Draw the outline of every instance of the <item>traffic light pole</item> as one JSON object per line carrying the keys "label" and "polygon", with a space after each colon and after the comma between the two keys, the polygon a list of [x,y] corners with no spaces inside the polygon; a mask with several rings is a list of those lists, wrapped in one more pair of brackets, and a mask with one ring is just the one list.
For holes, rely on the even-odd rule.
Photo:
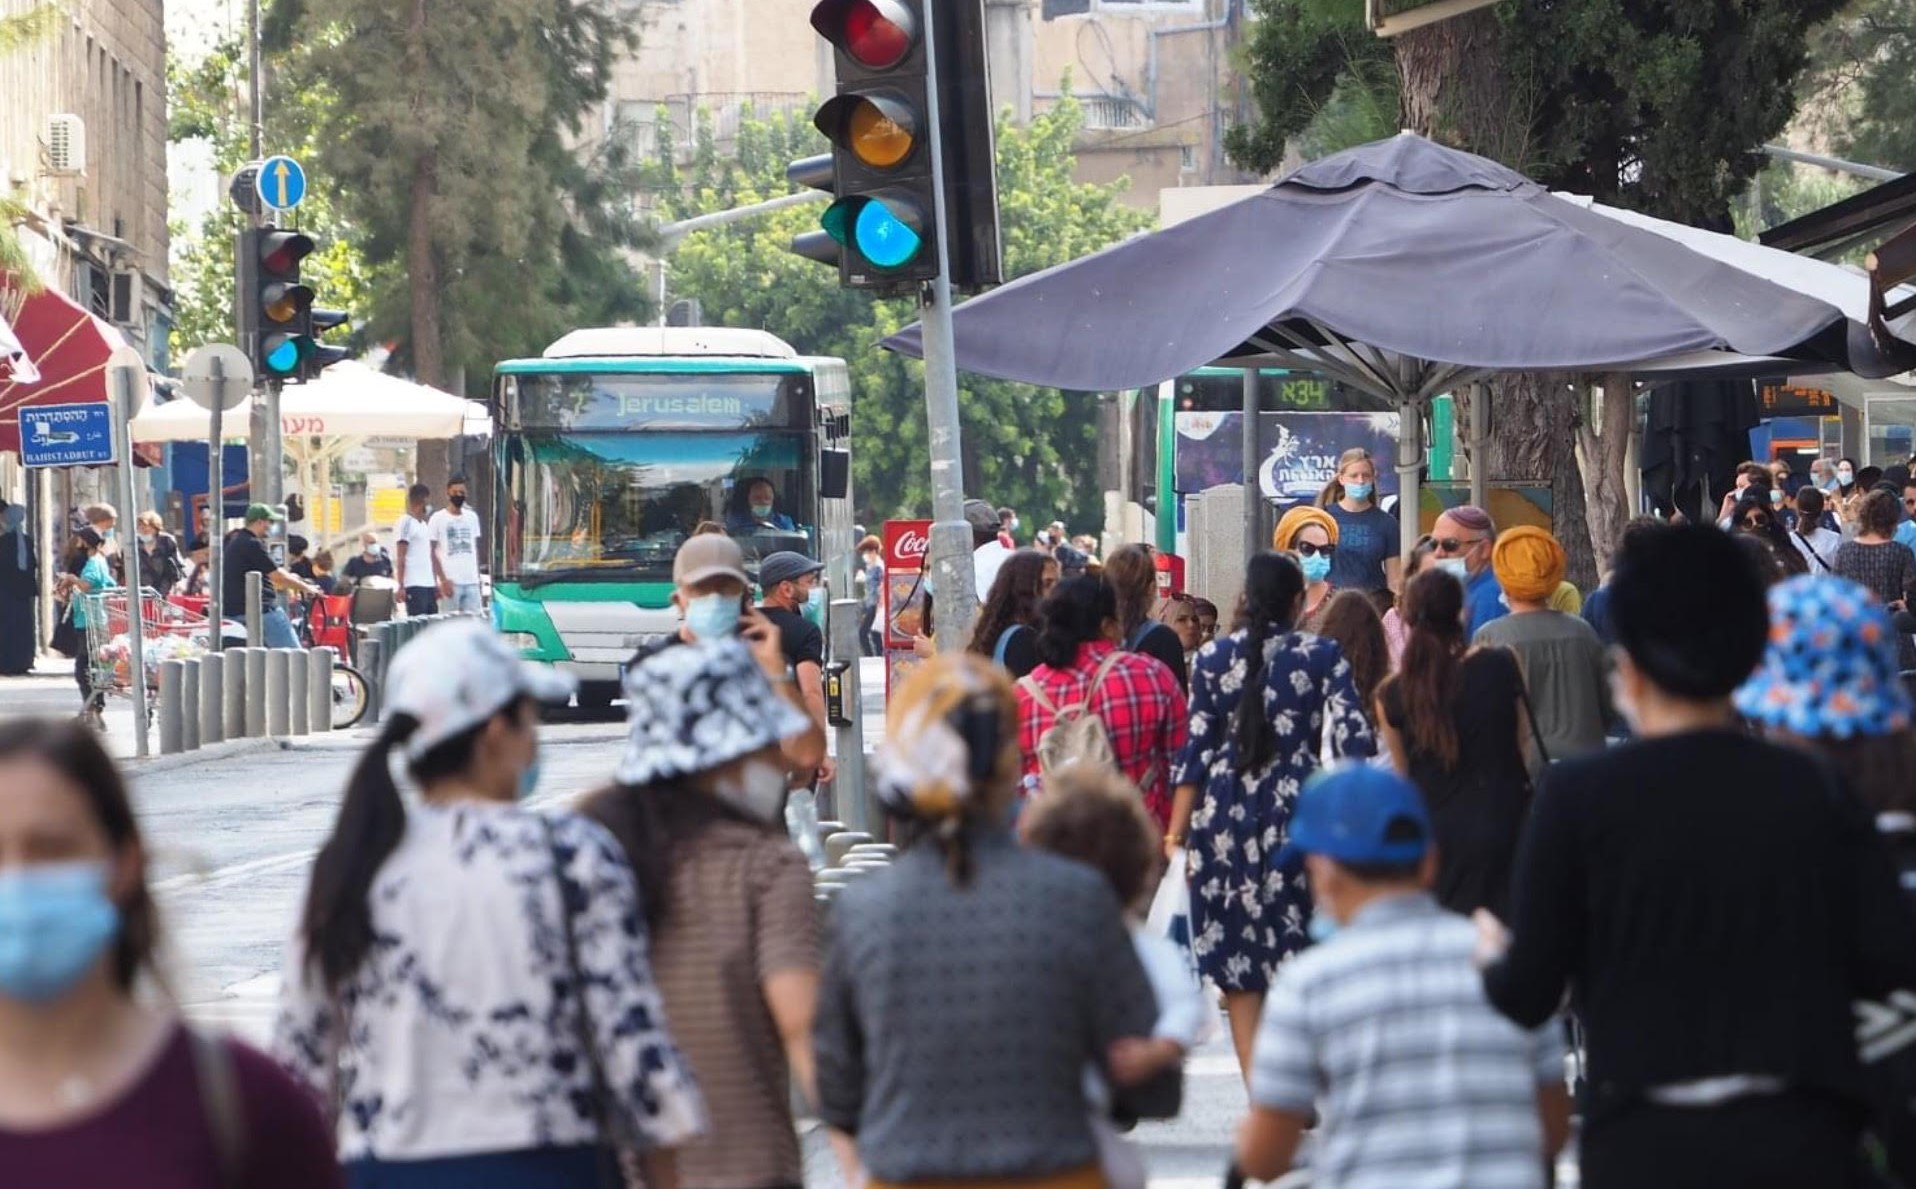
{"label": "traffic light pole", "polygon": [[923,286],[921,302],[930,466],[934,518],[929,541],[930,565],[935,587],[935,635],[940,653],[958,652],[968,645],[978,608],[971,530],[964,517],[963,456],[953,329],[945,186],[935,21],[924,21],[929,76],[926,103],[933,177],[933,240],[939,263],[938,274]]}

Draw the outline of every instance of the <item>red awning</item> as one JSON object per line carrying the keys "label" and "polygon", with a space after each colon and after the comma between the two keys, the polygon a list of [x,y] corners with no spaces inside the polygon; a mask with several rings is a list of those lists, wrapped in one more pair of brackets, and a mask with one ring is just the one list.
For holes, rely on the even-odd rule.
{"label": "red awning", "polygon": [[114,351],[125,343],[118,330],[60,293],[47,288],[24,294],[14,273],[0,272],[0,310],[5,310],[14,333],[40,377],[31,384],[12,378],[11,369],[0,380],[0,451],[19,452],[19,408],[25,405],[55,405],[108,401],[107,363]]}

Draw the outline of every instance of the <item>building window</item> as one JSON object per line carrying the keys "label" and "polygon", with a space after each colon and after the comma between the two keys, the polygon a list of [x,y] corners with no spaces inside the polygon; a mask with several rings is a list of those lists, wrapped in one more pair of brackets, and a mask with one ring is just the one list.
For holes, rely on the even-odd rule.
{"label": "building window", "polygon": [[1102,131],[1150,128],[1153,122],[1149,113],[1139,101],[1125,96],[1107,95],[1085,95],[1079,97],[1086,130]]}

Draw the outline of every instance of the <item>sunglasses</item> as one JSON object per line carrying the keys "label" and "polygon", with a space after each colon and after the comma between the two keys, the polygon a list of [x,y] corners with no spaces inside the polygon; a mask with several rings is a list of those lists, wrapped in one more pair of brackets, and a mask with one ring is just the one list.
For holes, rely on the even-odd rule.
{"label": "sunglasses", "polygon": [[1742,527],[1754,529],[1768,529],[1772,523],[1771,518],[1763,516],[1748,516],[1741,521]]}
{"label": "sunglasses", "polygon": [[1437,552],[1444,554],[1454,554],[1466,551],[1477,543],[1481,543],[1485,538],[1460,539],[1455,538],[1437,538],[1432,542]]}
{"label": "sunglasses", "polygon": [[1300,541],[1295,543],[1294,547],[1299,554],[1306,557],[1321,555],[1328,558],[1334,556],[1337,546],[1329,544],[1319,545]]}

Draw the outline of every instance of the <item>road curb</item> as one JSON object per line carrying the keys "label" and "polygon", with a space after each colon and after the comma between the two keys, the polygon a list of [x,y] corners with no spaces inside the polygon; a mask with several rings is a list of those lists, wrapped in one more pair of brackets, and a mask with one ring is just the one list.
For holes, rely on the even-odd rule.
{"label": "road curb", "polygon": [[285,748],[286,741],[270,737],[237,739],[205,746],[195,750],[165,755],[153,755],[143,759],[129,757],[119,761],[130,772],[136,774],[170,771],[202,763],[210,763],[234,757]]}

